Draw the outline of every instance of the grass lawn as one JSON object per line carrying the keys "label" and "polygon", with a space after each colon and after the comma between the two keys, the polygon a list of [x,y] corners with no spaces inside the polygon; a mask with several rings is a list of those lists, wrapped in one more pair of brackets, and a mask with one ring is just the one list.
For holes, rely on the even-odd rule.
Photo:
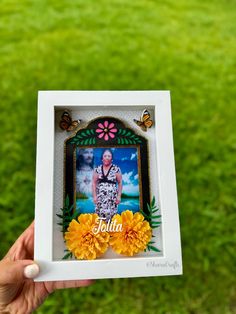
{"label": "grass lawn", "polygon": [[0,250],[2,258],[10,246],[32,220],[34,216],[34,194],[36,146],[37,90],[171,90],[176,167],[183,253],[184,276],[170,277],[100,280],[90,287],[77,290],[57,291],[37,310],[37,314],[80,313],[112,314],[128,313],[221,314],[236,313],[236,243],[236,179],[236,134],[235,130],[236,112],[235,98],[236,94],[236,6],[235,0],[218,0],[206,1],[192,0],[164,1],[144,0],[130,1],[118,0],[108,1],[56,0],[42,1],[24,0],[2,0],[0,6],[0,123],[1,127],[0,148],[1,159],[0,168]]}

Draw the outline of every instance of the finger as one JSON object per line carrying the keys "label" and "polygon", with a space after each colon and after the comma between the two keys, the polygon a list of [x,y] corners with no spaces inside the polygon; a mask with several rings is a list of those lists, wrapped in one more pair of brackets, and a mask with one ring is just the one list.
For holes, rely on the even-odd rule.
{"label": "finger", "polygon": [[90,285],[95,282],[92,280],[70,280],[66,281],[60,281],[56,282],[55,286],[55,290],[56,289],[73,288],[89,286]]}
{"label": "finger", "polygon": [[39,268],[37,264],[33,263],[33,260],[12,261],[8,258],[0,262],[0,307],[4,305],[9,304],[16,296],[23,287],[26,280],[30,280],[26,278],[32,278],[36,276],[39,272]]}
{"label": "finger", "polygon": [[29,227],[25,230],[15,242],[10,249],[4,258],[8,258],[14,261],[20,259],[20,260],[27,259],[33,259],[34,241],[34,220]]}
{"label": "finger", "polygon": [[49,293],[53,292],[55,290],[59,289],[72,288],[85,287],[90,285],[94,283],[96,281],[92,280],[69,280],[67,281],[63,281],[49,282],[45,282],[46,287]]}
{"label": "finger", "polygon": [[24,239],[30,235],[32,235],[34,232],[34,221],[32,221],[32,222],[24,231],[18,238],[16,241],[17,243],[20,239],[20,242],[23,238]]}
{"label": "finger", "polygon": [[27,260],[11,261],[8,257],[0,262],[0,285],[5,285],[14,284],[18,282],[21,282],[29,278],[33,278],[37,276],[39,273],[39,266],[31,260]]}

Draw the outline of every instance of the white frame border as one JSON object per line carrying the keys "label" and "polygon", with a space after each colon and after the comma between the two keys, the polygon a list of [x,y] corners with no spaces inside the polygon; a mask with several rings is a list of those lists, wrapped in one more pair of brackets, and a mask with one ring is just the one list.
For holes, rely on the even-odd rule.
{"label": "white frame border", "polygon": [[[35,281],[44,281],[86,279],[112,278],[175,275],[182,275],[182,261],[177,197],[173,142],[170,97],[170,91],[39,91],[38,98],[37,152],[36,173],[35,223],[35,242],[34,259],[39,264],[41,271]],[[160,207],[162,211],[162,233],[164,257],[130,257],[119,259],[113,259],[85,261],[53,261],[52,253],[53,233],[53,183],[54,161],[54,109],[64,108],[66,103],[67,107],[103,105],[115,106],[124,105],[134,106],[141,105],[145,106],[150,105],[155,106],[155,112],[157,148],[157,156],[159,199]]]}

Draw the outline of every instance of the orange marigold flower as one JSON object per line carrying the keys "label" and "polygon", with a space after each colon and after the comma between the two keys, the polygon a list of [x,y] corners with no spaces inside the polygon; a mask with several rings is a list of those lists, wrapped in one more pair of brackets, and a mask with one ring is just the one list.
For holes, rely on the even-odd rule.
{"label": "orange marigold flower", "polygon": [[[110,237],[108,232],[93,232],[97,227],[99,222],[99,218],[97,214],[81,214],[78,218],[78,223],[74,218],[71,222],[65,234],[66,245],[69,251],[73,253],[77,259],[89,259],[87,260],[95,259],[103,254],[107,250],[109,242],[109,237]],[[107,224],[103,221],[101,221],[102,224]]]}
{"label": "orange marigold flower", "polygon": [[134,215],[132,211],[127,210],[123,212],[122,211],[121,215],[117,214],[113,217],[112,221],[116,221],[116,224],[122,224],[122,232],[110,232],[111,237],[109,242],[114,251],[120,254],[131,256],[140,252],[143,252],[151,238],[152,234],[152,230],[148,221],[144,221],[143,215],[137,212]]}

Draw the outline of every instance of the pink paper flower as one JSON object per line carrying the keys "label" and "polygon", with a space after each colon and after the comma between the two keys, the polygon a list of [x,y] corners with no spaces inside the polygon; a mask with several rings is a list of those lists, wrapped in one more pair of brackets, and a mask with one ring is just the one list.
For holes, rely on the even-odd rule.
{"label": "pink paper flower", "polygon": [[110,125],[108,121],[105,121],[104,124],[100,123],[98,123],[98,128],[96,129],[96,133],[99,133],[98,138],[104,138],[105,141],[108,141],[109,138],[114,138],[115,136],[114,132],[115,134],[117,131],[117,130],[114,123],[110,123]]}

